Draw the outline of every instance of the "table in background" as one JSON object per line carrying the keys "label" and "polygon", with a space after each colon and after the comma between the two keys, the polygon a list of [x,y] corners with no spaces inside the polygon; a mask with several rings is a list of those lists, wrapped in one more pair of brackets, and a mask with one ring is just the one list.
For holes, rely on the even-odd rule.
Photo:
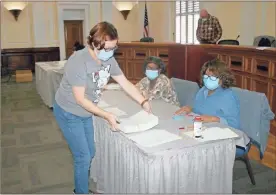
{"label": "table in background", "polygon": [[[205,143],[201,143],[189,137],[179,140],[164,144],[151,148],[145,148],[138,146],[132,141],[127,138],[128,135],[118,132],[112,132],[104,119],[98,117],[94,117],[96,155],[92,162],[91,171],[91,176],[97,183],[97,189],[105,193],[232,193],[232,174],[237,140],[231,139],[222,140]],[[164,129],[172,133],[178,134],[178,128],[184,124],[192,124],[192,119],[186,118],[184,122],[178,121],[173,121],[171,118],[177,107],[166,103],[162,101],[152,101],[153,111],[159,118],[159,125],[155,128]],[[126,112],[130,116],[138,111],[142,108],[121,91],[105,91],[103,95],[103,100],[110,105]],[[244,136],[240,136],[239,140],[243,146]],[[239,136],[243,133],[239,131]]]}
{"label": "table in background", "polygon": [[41,97],[43,101],[47,106],[52,107],[54,101],[55,93],[58,87],[62,77],[64,65],[66,61],[55,61],[51,62],[38,62],[35,64],[35,68],[36,88],[38,93]]}

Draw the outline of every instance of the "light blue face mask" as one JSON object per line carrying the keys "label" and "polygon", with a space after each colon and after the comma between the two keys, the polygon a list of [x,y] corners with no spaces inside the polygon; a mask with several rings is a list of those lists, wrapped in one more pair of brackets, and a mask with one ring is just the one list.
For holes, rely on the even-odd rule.
{"label": "light blue face mask", "polygon": [[219,78],[212,76],[204,75],[203,80],[205,87],[210,90],[214,90],[218,88],[219,86]]}
{"label": "light blue face mask", "polygon": [[113,58],[114,52],[114,50],[106,51],[103,49],[99,51],[99,53],[96,52],[97,57],[99,60],[106,61],[110,59],[112,56]]}
{"label": "light blue face mask", "polygon": [[159,71],[157,70],[146,70],[146,76],[147,76],[149,80],[153,80],[157,78],[159,75]]}

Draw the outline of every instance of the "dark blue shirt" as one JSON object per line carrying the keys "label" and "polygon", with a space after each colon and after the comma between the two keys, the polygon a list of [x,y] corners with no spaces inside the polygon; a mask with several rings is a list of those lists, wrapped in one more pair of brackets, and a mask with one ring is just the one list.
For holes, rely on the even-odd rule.
{"label": "dark blue shirt", "polygon": [[197,93],[195,99],[193,108],[193,112],[200,115],[205,115],[214,116],[220,118],[220,123],[223,123],[231,127],[238,129],[240,129],[240,105],[238,97],[234,93],[231,88],[225,89],[224,89],[220,87],[215,90],[214,93],[208,96],[208,91],[209,91],[204,85]]}

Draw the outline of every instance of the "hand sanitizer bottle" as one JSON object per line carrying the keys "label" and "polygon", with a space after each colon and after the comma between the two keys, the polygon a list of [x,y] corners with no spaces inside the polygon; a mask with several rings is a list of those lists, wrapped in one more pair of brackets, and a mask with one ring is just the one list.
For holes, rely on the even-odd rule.
{"label": "hand sanitizer bottle", "polygon": [[194,118],[194,134],[195,138],[201,138],[202,136],[202,121],[201,117],[198,116]]}

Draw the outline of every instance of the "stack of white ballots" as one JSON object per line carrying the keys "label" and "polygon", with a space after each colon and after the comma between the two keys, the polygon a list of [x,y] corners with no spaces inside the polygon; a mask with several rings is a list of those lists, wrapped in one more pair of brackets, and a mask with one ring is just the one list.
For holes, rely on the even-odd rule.
{"label": "stack of white ballots", "polygon": [[130,117],[125,119],[121,119],[119,127],[121,131],[127,134],[128,133],[133,133],[145,131],[150,129],[158,125],[159,121],[158,117],[152,114],[147,113],[147,112],[143,110]]}

